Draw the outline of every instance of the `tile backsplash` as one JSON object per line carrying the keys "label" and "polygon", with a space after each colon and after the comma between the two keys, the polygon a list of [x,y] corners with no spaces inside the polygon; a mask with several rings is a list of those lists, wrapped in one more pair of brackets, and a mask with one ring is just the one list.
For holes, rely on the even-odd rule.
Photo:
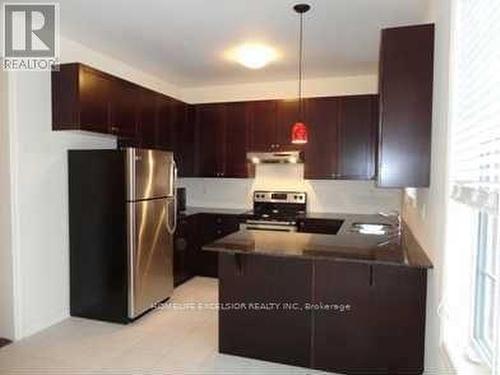
{"label": "tile backsplash", "polygon": [[271,190],[304,191],[308,193],[308,211],[314,212],[376,213],[380,211],[401,210],[402,189],[378,189],[373,181],[310,180],[303,180],[303,165],[257,165],[255,179],[239,179],[189,178],[179,179],[178,186],[187,187],[187,206],[231,208],[252,208],[252,191],[257,190]]}

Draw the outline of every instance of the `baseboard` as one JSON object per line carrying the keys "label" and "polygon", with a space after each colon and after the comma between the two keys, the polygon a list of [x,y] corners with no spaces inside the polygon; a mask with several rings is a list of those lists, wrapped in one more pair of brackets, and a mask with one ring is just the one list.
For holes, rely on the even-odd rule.
{"label": "baseboard", "polygon": [[43,317],[39,317],[39,319],[24,327],[23,328],[19,336],[16,340],[28,337],[46,329],[67,319],[70,317],[69,313],[69,309],[64,308],[49,315]]}
{"label": "baseboard", "polygon": [[449,370],[449,373],[453,374],[457,374],[458,373],[452,361],[447,347],[445,343],[440,344],[440,354],[442,362],[443,363],[445,368]]}

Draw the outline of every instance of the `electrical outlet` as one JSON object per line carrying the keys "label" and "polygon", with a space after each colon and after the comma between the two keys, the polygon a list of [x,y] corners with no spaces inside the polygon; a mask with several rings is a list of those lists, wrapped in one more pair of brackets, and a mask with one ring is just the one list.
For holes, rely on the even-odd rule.
{"label": "electrical outlet", "polygon": [[422,205],[420,209],[420,216],[422,220],[425,220],[426,218],[426,213],[427,215],[426,208],[426,204],[422,204]]}

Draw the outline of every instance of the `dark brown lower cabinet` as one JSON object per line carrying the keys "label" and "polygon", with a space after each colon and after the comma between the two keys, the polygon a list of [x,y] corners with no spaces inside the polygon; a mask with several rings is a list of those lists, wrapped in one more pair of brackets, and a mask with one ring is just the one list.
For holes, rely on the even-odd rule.
{"label": "dark brown lower cabinet", "polygon": [[218,254],[214,252],[201,251],[201,247],[205,245],[239,230],[239,219],[237,215],[228,215],[216,214],[203,213],[196,215],[197,241],[198,241],[195,262],[195,271],[197,275],[209,277],[218,277]]}
{"label": "dark brown lower cabinet", "polygon": [[[220,253],[219,258],[219,299],[221,304],[227,304],[228,309],[222,308],[219,313],[219,352],[224,353],[306,367],[310,365],[310,342],[311,322],[310,311],[296,310],[292,309],[293,303],[301,306],[306,302],[311,300],[312,261],[296,259],[285,261],[279,258],[255,255],[233,255]],[[281,304],[279,309],[269,304]],[[285,309],[283,304],[290,304],[290,309]]]}
{"label": "dark brown lower cabinet", "polygon": [[[378,264],[339,262],[324,260],[311,260],[260,255],[224,254],[219,254],[219,297],[222,308],[219,312],[219,351],[223,353],[347,374],[421,374],[423,370],[425,325],[426,283],[426,270]],[[285,303],[298,306],[303,309],[283,309]],[[264,307],[259,310],[248,307],[256,303]],[[280,308],[265,309],[275,303],[282,304]]]}
{"label": "dark brown lower cabinet", "polygon": [[419,374],[423,372],[424,360],[426,302],[427,278],[427,271],[420,269],[407,269],[381,265],[373,266],[373,285],[376,295],[374,305],[377,318],[374,322],[375,327],[373,329],[377,336],[378,342],[381,348],[388,348],[379,350],[379,357],[380,365],[385,364],[392,373]]}
{"label": "dark brown lower cabinet", "polygon": [[239,230],[239,224],[240,220],[238,215],[207,213],[200,213],[188,216],[180,214],[177,227],[174,238],[174,286],[177,286],[188,280],[195,275],[209,277],[218,277],[218,254],[214,252],[209,252],[201,250],[204,245],[230,234]]}
{"label": "dark brown lower cabinet", "polygon": [[312,365],[318,369],[351,374],[420,374],[423,370],[425,319],[426,272],[422,270],[380,265],[358,264],[346,264],[327,261],[315,261],[315,303],[349,305],[350,311],[340,313],[327,310],[319,310],[314,313],[313,352]]}
{"label": "dark brown lower cabinet", "polygon": [[370,265],[360,264],[344,264],[324,261],[315,263],[315,284],[314,303],[328,305],[332,304],[349,305],[351,311],[338,312],[326,309],[315,311],[314,316],[313,348],[312,363],[315,368],[346,373],[354,371],[362,372],[374,367],[379,346],[371,329],[373,319],[378,319],[371,307],[370,295]]}
{"label": "dark brown lower cabinet", "polygon": [[196,235],[196,216],[187,216],[189,217],[180,216],[174,238],[174,254],[173,258],[174,272],[174,286],[176,287],[193,277],[196,271],[194,266],[196,258],[197,252],[195,237]]}

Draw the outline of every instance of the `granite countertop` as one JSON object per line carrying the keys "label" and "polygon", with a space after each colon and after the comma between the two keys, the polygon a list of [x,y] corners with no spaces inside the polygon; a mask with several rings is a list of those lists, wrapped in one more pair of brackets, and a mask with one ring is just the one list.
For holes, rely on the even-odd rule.
{"label": "granite countertop", "polygon": [[378,235],[362,234],[350,231],[353,223],[378,223],[387,224],[391,222],[378,215],[360,215],[334,213],[330,214],[307,214],[305,218],[340,220],[344,221],[338,233],[334,235],[269,231],[253,231],[241,230],[204,246],[202,250],[219,252],[249,254],[260,254],[287,257],[298,257],[312,259],[325,259],[337,261],[378,263],[417,268],[432,268],[433,266],[426,254],[417,242],[408,227],[403,222],[401,234]]}

